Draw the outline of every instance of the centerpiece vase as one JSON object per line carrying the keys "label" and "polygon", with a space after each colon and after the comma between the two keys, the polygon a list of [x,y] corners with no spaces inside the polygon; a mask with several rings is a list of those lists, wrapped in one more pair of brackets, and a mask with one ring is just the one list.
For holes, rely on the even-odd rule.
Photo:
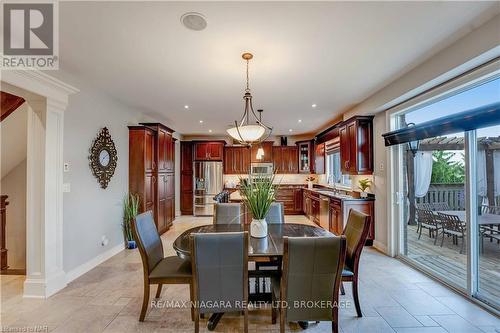
{"label": "centerpiece vase", "polygon": [[265,219],[266,218],[262,219],[252,219],[250,226],[250,233],[251,237],[258,238],[262,238],[267,237],[268,232],[267,223]]}

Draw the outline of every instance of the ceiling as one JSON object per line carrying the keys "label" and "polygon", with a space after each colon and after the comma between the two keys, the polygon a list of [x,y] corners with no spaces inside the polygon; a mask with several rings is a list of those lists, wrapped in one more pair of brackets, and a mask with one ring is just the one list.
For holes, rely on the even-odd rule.
{"label": "ceiling", "polygon": [[[242,116],[245,70],[241,53],[247,50],[255,54],[250,64],[250,82],[256,108],[264,108],[264,121],[275,127],[274,134],[301,134],[313,132],[428,58],[499,12],[498,2],[253,2],[60,2],[60,50],[61,68],[81,77],[102,90],[134,108],[165,121],[168,126],[183,134],[223,134],[228,126]],[[187,30],[180,22],[181,15],[190,11],[200,12],[207,18],[208,26],[204,31]]]}

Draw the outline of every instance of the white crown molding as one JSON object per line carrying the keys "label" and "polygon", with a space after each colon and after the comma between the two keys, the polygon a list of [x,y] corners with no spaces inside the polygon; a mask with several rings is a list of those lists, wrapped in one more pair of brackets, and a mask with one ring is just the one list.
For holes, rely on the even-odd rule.
{"label": "white crown molding", "polygon": [[68,95],[74,94],[79,92],[79,89],[61,81],[47,74],[38,70],[3,70],[1,73],[1,80],[14,86],[20,87],[24,89],[39,95],[42,96],[58,100],[66,104],[67,102]]}

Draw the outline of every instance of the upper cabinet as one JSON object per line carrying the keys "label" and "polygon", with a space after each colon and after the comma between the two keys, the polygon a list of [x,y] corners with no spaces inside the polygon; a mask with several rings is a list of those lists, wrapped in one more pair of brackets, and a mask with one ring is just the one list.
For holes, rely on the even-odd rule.
{"label": "upper cabinet", "polygon": [[273,158],[273,162],[276,173],[285,174],[289,174],[298,173],[298,151],[297,146],[272,146],[273,154],[272,152]]}
{"label": "upper cabinet", "polygon": [[324,174],[325,172],[325,143],[321,143],[319,144],[315,144],[314,151],[315,160],[314,167],[315,167],[314,172],[317,174]]}
{"label": "upper cabinet", "polygon": [[194,146],[195,154],[195,160],[200,161],[222,161],[223,159],[224,142],[218,141],[209,141],[205,142],[199,142],[195,143],[195,148]]}
{"label": "upper cabinet", "polygon": [[[253,145],[251,149],[251,162],[254,163],[272,163],[273,161],[273,155],[272,157],[273,149],[273,142],[271,141],[265,141],[258,145]],[[257,159],[257,152],[259,148],[263,149],[264,154],[261,159]]]}
{"label": "upper cabinet", "polygon": [[250,150],[248,147],[234,146],[229,147],[225,147],[224,152],[224,174],[248,174],[250,166]]}
{"label": "upper cabinet", "polygon": [[356,116],[342,123],[339,128],[341,169],[343,174],[358,175],[365,175],[373,173],[373,116]]}
{"label": "upper cabinet", "polygon": [[313,140],[308,140],[306,141],[300,141],[296,142],[298,150],[298,173],[314,173],[314,159]]}

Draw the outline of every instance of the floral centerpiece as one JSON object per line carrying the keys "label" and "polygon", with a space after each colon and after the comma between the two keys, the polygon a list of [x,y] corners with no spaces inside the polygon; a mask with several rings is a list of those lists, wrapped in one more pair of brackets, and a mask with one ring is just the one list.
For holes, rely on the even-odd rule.
{"label": "floral centerpiece", "polygon": [[277,185],[273,184],[274,180],[274,175],[269,176],[263,175],[252,175],[247,182],[240,182],[240,190],[244,203],[252,214],[252,221],[250,227],[250,236],[258,238],[262,238],[267,236],[267,226],[266,217],[271,207],[271,205],[275,200],[275,194]]}
{"label": "floral centerpiece", "polygon": [[308,188],[311,189],[313,188],[313,183],[315,180],[316,179],[312,176],[308,176],[306,179],[307,185],[308,183]]}
{"label": "floral centerpiece", "polygon": [[370,188],[372,181],[367,178],[366,178],[358,181],[359,186],[358,187],[361,191],[361,197],[365,197],[364,198],[368,196],[368,193],[365,191],[369,188]]}

